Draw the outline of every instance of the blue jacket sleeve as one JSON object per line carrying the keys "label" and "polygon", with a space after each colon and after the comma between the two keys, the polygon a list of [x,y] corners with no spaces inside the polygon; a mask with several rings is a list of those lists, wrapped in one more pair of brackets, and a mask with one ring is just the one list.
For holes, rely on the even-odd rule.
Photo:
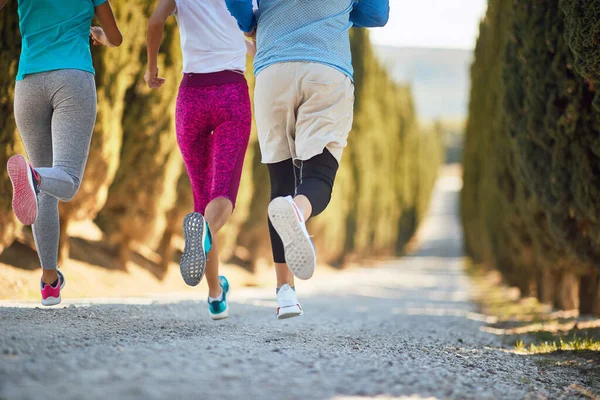
{"label": "blue jacket sleeve", "polygon": [[354,7],[350,14],[350,20],[355,27],[363,27],[367,28],[376,27],[383,27],[388,23],[390,9],[389,4],[389,0],[358,0],[354,5]]}
{"label": "blue jacket sleeve", "polygon": [[228,9],[231,14],[237,21],[240,28],[243,32],[250,32],[254,30],[256,23],[256,18],[253,11],[253,4],[252,0],[225,0],[226,5]]}

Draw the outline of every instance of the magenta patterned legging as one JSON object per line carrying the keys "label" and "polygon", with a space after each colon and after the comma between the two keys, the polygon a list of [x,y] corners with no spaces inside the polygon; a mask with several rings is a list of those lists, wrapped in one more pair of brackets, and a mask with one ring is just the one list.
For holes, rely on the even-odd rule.
{"label": "magenta patterned legging", "polygon": [[185,74],[180,87],[176,109],[176,123],[177,139],[190,180],[194,198],[194,211],[204,214],[207,205],[213,200],[220,197],[228,198],[235,207],[245,155],[251,130],[251,107],[247,84],[242,74],[230,71],[208,74]]}

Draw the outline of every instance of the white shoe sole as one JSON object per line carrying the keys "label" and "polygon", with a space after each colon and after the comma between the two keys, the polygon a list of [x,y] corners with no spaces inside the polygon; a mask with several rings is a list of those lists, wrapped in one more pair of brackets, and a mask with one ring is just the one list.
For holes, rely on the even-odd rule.
{"label": "white shoe sole", "polygon": [[57,305],[61,303],[61,297],[60,295],[57,297],[49,297],[46,299],[44,300],[43,298],[41,302],[43,306],[52,306]]}
{"label": "white shoe sole", "polygon": [[300,306],[296,305],[295,306],[283,307],[279,308],[278,312],[276,316],[278,320],[294,318],[295,317],[302,316],[303,312]]}
{"label": "white shoe sole", "polygon": [[204,244],[207,234],[204,217],[199,213],[190,213],[184,219],[183,225],[185,245],[184,250],[180,262],[180,272],[185,283],[190,286],[197,286],[203,278],[205,271],[207,258],[204,249]]}
{"label": "white shoe sole", "polygon": [[275,199],[269,204],[268,211],[269,218],[275,229],[283,242],[286,262],[289,268],[297,278],[304,280],[310,279],[314,274],[316,262],[316,254],[310,238],[305,233],[301,223],[298,218],[296,208],[286,199],[281,197]]}
{"label": "white shoe sole", "polygon": [[229,306],[223,313],[217,314],[213,314],[209,312],[209,315],[211,319],[216,320],[220,320],[225,319],[229,317]]}

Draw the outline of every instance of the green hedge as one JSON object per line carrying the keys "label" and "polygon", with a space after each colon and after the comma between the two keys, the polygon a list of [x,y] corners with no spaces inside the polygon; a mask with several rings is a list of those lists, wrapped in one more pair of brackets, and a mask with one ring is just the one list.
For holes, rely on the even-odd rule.
{"label": "green hedge", "polygon": [[[589,283],[597,280],[596,273],[600,258],[598,213],[599,201],[599,115],[594,106],[595,89],[592,83],[577,73],[580,67],[585,73],[591,73],[595,53],[581,54],[576,62],[571,47],[585,48],[577,39],[581,32],[591,32],[596,21],[589,18],[580,18],[580,1],[490,1],[486,17],[481,26],[472,73],[471,105],[466,137],[465,164],[462,210],[467,248],[476,261],[501,271],[509,283],[518,286],[524,294],[535,294],[543,301],[564,309],[581,307],[583,312],[600,312],[591,302],[597,295]],[[579,290],[581,282],[587,290]]]}
{"label": "green hedge", "polygon": [[[161,75],[167,80],[160,90],[151,90],[145,83],[143,78],[146,70],[146,46],[139,47],[137,58],[139,67],[130,87],[126,90],[123,101],[127,105],[122,118],[123,138],[118,170],[108,192],[107,202],[96,219],[97,223],[106,234],[110,242],[118,246],[122,265],[129,259],[132,242],[147,243],[155,249],[165,230],[167,222],[167,212],[174,207],[177,199],[177,182],[182,170],[181,158],[178,152],[176,136],[174,134],[174,109],[180,77],[181,63],[178,33],[175,21],[171,20],[166,26],[159,59]],[[144,11],[145,15],[152,11],[149,2]]]}
{"label": "green hedge", "polygon": [[[16,125],[13,110],[13,97],[21,45],[21,38],[18,31],[17,8],[17,3],[11,0],[0,13],[0,71],[3,71],[0,75],[0,165],[5,166],[9,158],[17,151],[20,144],[17,138]],[[0,171],[0,218],[0,252],[14,240],[20,228],[12,211],[10,194],[12,189],[7,173],[6,168],[2,167]]]}

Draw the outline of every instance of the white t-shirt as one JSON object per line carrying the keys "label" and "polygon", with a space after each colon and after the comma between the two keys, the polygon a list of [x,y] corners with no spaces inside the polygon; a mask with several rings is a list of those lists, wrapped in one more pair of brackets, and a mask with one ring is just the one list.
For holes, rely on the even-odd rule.
{"label": "white t-shirt", "polygon": [[235,19],[231,15],[227,8],[224,0],[176,0],[176,9],[175,14],[179,27],[183,57],[183,73],[209,73],[227,70],[245,71],[247,49],[244,36],[239,28]]}

